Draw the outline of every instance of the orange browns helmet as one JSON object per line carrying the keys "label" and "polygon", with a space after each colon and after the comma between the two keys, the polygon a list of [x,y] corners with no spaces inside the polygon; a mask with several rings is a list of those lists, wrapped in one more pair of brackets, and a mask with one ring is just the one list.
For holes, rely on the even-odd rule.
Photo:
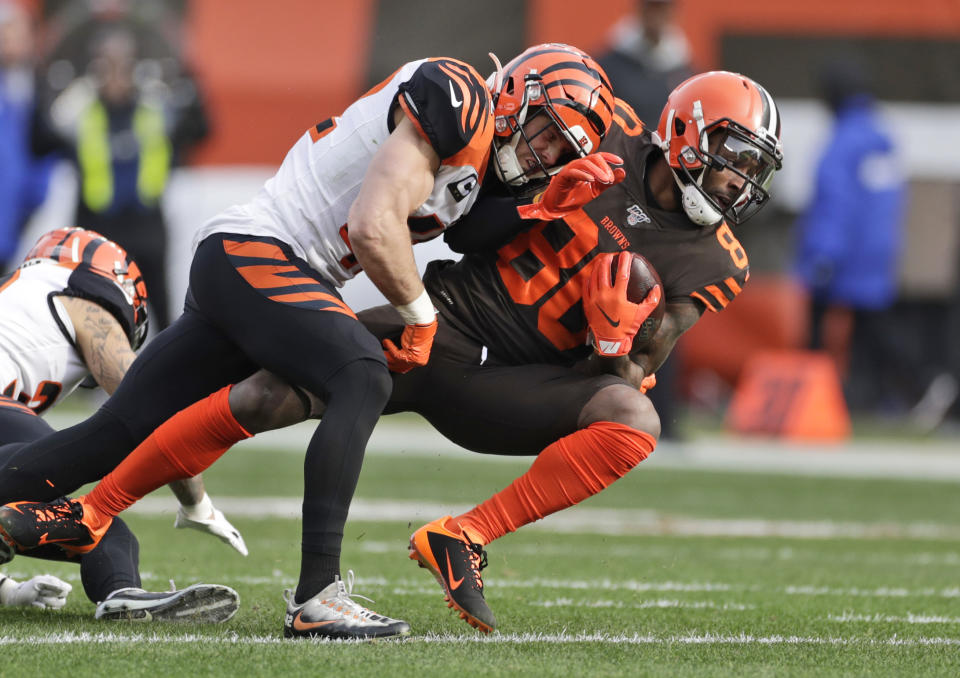
{"label": "orange browns helmet", "polygon": [[58,264],[73,270],[63,294],[87,298],[104,306],[120,323],[134,349],[139,348],[146,336],[148,327],[147,302],[148,294],[140,269],[123,248],[96,232],[77,227],[56,229],[44,234],[27,254],[21,267],[28,266],[39,260],[52,260]]}
{"label": "orange browns helmet", "polygon": [[[669,96],[659,122],[657,138],[681,190],[684,210],[694,223],[708,226],[726,218],[736,224],[742,223],[759,210],[769,199],[768,191],[773,175],[782,166],[781,117],[772,96],[758,83],[740,74],[723,71],[712,71],[693,76],[679,85]],[[736,195],[712,195],[704,189],[709,173],[730,170],[743,179],[743,186]]]}
{"label": "orange browns helmet", "polygon": [[[520,186],[533,179],[543,179],[559,171],[567,161],[595,151],[611,125],[614,109],[614,97],[605,72],[593,58],[575,47],[558,43],[546,43],[529,48],[500,69],[487,80],[493,94],[495,123],[494,162],[499,179],[509,186]],[[530,140],[524,135],[523,125],[537,115],[547,115],[574,149],[574,154],[548,169],[534,152],[538,166],[530,169],[520,167],[516,154],[517,145],[522,141],[529,145]]]}

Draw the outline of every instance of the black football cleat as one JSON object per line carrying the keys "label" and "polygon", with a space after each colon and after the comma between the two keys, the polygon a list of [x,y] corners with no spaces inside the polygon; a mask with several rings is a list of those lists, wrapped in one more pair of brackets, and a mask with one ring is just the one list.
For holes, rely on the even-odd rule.
{"label": "black football cleat", "polygon": [[474,627],[485,633],[492,631],[496,625],[496,620],[484,597],[484,588],[480,572],[487,564],[486,554],[481,545],[472,543],[461,530],[452,531],[445,526],[451,516],[445,516],[418,529],[410,538],[409,557],[431,572],[443,588],[448,606],[458,610],[461,618]]}
{"label": "black football cleat", "polygon": [[55,545],[72,554],[87,553],[96,547],[111,522],[93,528],[85,522],[85,508],[80,500],[61,498],[50,502],[17,501],[0,507],[0,538],[17,551],[22,552],[46,545]]}

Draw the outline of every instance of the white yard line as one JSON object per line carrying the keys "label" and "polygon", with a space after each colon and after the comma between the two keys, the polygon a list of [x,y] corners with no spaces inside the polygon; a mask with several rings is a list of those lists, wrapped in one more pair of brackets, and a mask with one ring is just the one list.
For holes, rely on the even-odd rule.
{"label": "white yard line", "polygon": [[878,614],[867,615],[845,612],[839,615],[831,614],[826,618],[830,621],[844,622],[887,623],[926,624],[960,624],[960,617],[946,617],[938,615],[916,614],[911,613],[901,616],[884,615]]}
{"label": "white yard line", "polygon": [[[803,539],[921,539],[960,540],[960,527],[925,523],[869,523],[857,522],[768,520],[759,518],[719,519],[677,516],[650,510],[620,509],[596,509],[580,505],[557,513],[524,528],[559,533],[649,536],[669,535],[678,536],[772,537]],[[465,504],[445,504],[416,501],[378,500],[355,498],[350,506],[349,521],[408,522],[414,528],[439,516],[460,514],[473,507]],[[290,497],[236,497],[216,496],[216,506],[230,517],[300,519],[302,499]],[[169,514],[172,518],[176,509],[175,499],[164,496],[150,496],[138,502],[131,510],[146,515]]]}
{"label": "white yard line", "polygon": [[[960,638],[940,637],[901,638],[894,635],[888,638],[799,636],[783,635],[756,636],[751,634],[703,634],[694,632],[684,635],[661,636],[632,634],[578,633],[544,634],[540,633],[475,635],[427,634],[389,642],[463,645],[468,644],[551,644],[603,643],[617,645],[826,645],[864,647],[883,647],[960,646]],[[221,635],[181,634],[177,635],[70,632],[39,635],[0,636],[0,645],[123,644],[148,645],[212,644],[231,645],[277,645],[291,643],[277,636],[243,636],[233,633]],[[314,643],[350,643],[358,641],[328,641],[314,640]],[[312,642],[300,639],[299,643]]]}

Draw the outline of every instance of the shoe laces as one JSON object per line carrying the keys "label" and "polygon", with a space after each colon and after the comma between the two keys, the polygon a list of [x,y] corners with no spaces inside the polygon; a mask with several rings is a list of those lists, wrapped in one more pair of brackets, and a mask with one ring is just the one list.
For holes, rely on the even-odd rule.
{"label": "shoe laces", "polygon": [[38,524],[59,524],[77,521],[82,521],[83,513],[83,508],[78,502],[70,501],[64,497],[60,497],[47,504],[43,509],[35,508],[35,516]]}
{"label": "shoe laces", "polygon": [[470,565],[470,572],[476,587],[482,594],[484,586],[480,572],[488,566],[487,554],[481,545],[472,542],[464,535],[469,551],[468,557]]}
{"label": "shoe laces", "polygon": [[[380,616],[367,608],[360,605],[353,600],[353,598],[360,598],[373,604],[375,601],[363,595],[353,593],[353,588],[355,581],[355,575],[352,570],[348,570],[346,583],[341,579],[339,575],[335,575],[335,581],[337,585],[337,593],[335,598],[343,607],[343,611],[346,616],[352,615],[359,620],[366,621],[370,621]],[[329,606],[333,606],[332,602],[325,602]]]}

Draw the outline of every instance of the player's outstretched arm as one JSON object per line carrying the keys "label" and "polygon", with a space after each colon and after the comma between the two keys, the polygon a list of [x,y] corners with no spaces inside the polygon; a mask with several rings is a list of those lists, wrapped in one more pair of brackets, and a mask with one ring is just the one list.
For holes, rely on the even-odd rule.
{"label": "player's outstretched arm", "polygon": [[188,528],[211,534],[230,546],[244,556],[248,556],[248,550],[241,534],[225,517],[221,511],[215,508],[205,489],[201,476],[199,475],[192,478],[172,482],[168,485],[177,498],[180,504],[174,524],[175,528]]}
{"label": "player's outstretched arm", "polygon": [[393,370],[403,372],[427,362],[436,329],[436,312],[425,290],[416,267],[407,219],[430,195],[440,160],[433,148],[417,131],[409,118],[401,117],[394,131],[381,146],[371,161],[356,201],[351,207],[348,219],[349,238],[355,256],[373,283],[399,311],[406,325],[399,348],[391,342],[384,342],[389,367]]}

